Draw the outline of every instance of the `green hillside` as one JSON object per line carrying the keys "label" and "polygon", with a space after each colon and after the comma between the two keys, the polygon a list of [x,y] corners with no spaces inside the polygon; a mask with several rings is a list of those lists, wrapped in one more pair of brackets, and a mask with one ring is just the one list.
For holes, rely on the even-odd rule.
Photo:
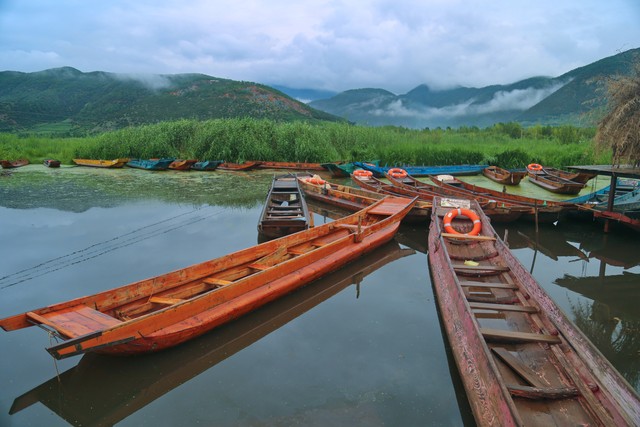
{"label": "green hillside", "polygon": [[181,119],[204,119],[248,117],[287,121],[295,120],[328,121],[340,120],[330,114],[316,110],[270,87],[254,83],[222,79],[200,74],[158,75],[125,75],[102,72],[84,73],[69,67],[32,73],[0,72],[0,132],[19,132],[23,131],[80,134],[116,129],[129,126]]}
{"label": "green hillside", "polygon": [[360,124],[377,125],[394,125],[414,128],[474,126],[486,127],[498,123],[516,121],[524,125],[541,124],[545,125],[568,124],[583,126],[590,126],[595,124],[606,101],[603,90],[605,79],[631,72],[634,63],[640,62],[640,49],[633,49],[574,70],[557,77],[534,77],[506,85],[493,85],[480,88],[458,87],[440,90],[434,90],[423,84],[404,94],[398,95],[379,89],[350,90],[336,95],[329,99],[313,101],[308,105]]}

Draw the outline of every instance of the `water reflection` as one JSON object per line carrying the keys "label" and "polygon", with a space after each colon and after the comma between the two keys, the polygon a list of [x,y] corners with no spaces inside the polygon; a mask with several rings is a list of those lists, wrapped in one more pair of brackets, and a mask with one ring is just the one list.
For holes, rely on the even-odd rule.
{"label": "water reflection", "polygon": [[39,401],[72,425],[111,425],[116,424],[163,395],[238,352],[351,285],[355,285],[355,298],[360,294],[360,285],[366,276],[393,261],[415,253],[412,249],[403,248],[394,240],[339,270],[324,277],[301,289],[270,304],[255,312],[200,338],[166,351],[141,357],[108,357],[92,354],[85,355],[75,367],[16,398],[9,412],[14,415]]}

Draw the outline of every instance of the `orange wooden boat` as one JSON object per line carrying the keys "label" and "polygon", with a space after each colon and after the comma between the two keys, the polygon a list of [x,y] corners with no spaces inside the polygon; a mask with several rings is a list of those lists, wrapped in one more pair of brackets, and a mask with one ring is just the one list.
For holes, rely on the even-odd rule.
{"label": "orange wooden boat", "polygon": [[490,166],[482,170],[482,174],[486,177],[496,182],[507,185],[518,185],[520,182],[527,174],[526,170],[512,171],[495,166]]}
{"label": "orange wooden boat", "polygon": [[[384,194],[359,188],[336,184],[323,180],[323,183],[318,183],[309,176],[298,176],[300,187],[308,199],[312,199],[344,209],[353,212],[363,209],[372,204],[386,197]],[[403,222],[413,222],[425,224],[430,220],[431,208],[431,202],[417,200],[410,212],[403,218]]]}
{"label": "orange wooden boat", "polygon": [[319,163],[297,162],[287,162],[265,161],[260,161],[258,167],[262,169],[277,169],[298,170],[305,171],[305,170],[322,171],[327,169]]}
{"label": "orange wooden boat", "polygon": [[7,169],[21,167],[29,164],[29,160],[27,159],[19,159],[14,161],[4,160],[0,160],[0,165],[3,168]]}
{"label": "orange wooden boat", "polygon": [[[441,318],[471,407],[478,426],[640,426],[640,399],[635,391],[588,339],[564,314],[497,235],[475,200],[444,199],[439,197],[434,200],[429,236],[428,260]],[[451,213],[461,211],[464,216],[478,218],[481,229],[479,234],[469,233],[472,223],[455,215],[449,224]]]}
{"label": "orange wooden boat", "polygon": [[184,171],[187,170],[187,171],[191,169],[192,165],[196,164],[197,163],[197,159],[178,159],[173,161],[173,162],[169,164],[169,169],[176,170]]}
{"label": "orange wooden boat", "polygon": [[127,158],[120,158],[111,160],[91,159],[85,159],[78,158],[72,160],[76,165],[81,166],[95,167],[104,168],[121,168],[131,160]]}
{"label": "orange wooden boat", "polygon": [[218,165],[217,170],[234,171],[247,171],[255,169],[259,166],[260,162],[256,161],[246,161],[243,163],[233,163],[225,162]]}
{"label": "orange wooden boat", "polygon": [[392,239],[404,217],[416,201],[407,198],[389,197],[348,217],[163,275],[129,284],[122,287],[0,319],[0,327],[7,331],[38,325],[64,340],[46,349],[56,358],[60,359],[89,352],[113,354],[131,354],[151,352],[177,345],[255,309],[353,260]]}

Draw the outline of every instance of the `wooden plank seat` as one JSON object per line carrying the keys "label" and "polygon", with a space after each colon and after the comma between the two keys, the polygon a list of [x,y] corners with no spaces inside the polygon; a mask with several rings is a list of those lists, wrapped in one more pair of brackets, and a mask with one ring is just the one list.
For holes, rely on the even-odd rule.
{"label": "wooden plank seat", "polygon": [[501,330],[486,328],[479,328],[484,338],[488,341],[494,341],[514,343],[538,342],[552,344],[557,344],[561,342],[558,336],[526,332]]}
{"label": "wooden plank seat", "polygon": [[469,281],[460,281],[460,285],[464,287],[492,288],[499,289],[514,289],[512,290],[518,289],[518,286],[514,284],[496,283],[487,282]]}
{"label": "wooden plank seat", "polygon": [[81,304],[63,310],[47,313],[41,315],[33,312],[27,312],[26,315],[30,320],[37,324],[42,324],[52,328],[64,335],[70,338],[74,338],[111,327],[121,323],[121,321],[108,315]]}
{"label": "wooden plank seat", "polygon": [[212,285],[217,287],[229,285],[229,284],[234,283],[231,281],[218,278],[209,277],[204,279],[203,282],[207,284]]}
{"label": "wooden plank seat", "polygon": [[534,313],[539,312],[537,308],[533,306],[528,306],[505,304],[482,303],[478,302],[470,302],[469,304],[472,309],[486,310],[503,311],[523,312],[528,313]]}

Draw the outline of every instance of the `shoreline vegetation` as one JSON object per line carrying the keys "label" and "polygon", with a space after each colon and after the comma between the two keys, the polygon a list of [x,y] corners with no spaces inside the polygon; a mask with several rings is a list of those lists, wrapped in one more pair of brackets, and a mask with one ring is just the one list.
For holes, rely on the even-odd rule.
{"label": "shoreline vegetation", "polygon": [[595,128],[582,128],[569,125],[524,127],[517,123],[500,123],[487,128],[472,127],[424,129],[419,130],[396,127],[368,127],[343,123],[280,122],[266,119],[234,118],[201,121],[195,120],[181,120],[127,128],[84,137],[58,137],[54,135],[23,135],[0,133],[0,159],[28,158],[33,164],[48,158],[60,159],[63,164],[73,164],[72,158],[112,159],[117,158],[149,158],[168,157],[239,162],[250,160],[303,162],[364,161],[376,159],[387,165],[432,165],[489,164],[511,169],[524,167],[531,162],[553,167],[592,164],[607,164],[611,162],[611,152],[596,151]]}

